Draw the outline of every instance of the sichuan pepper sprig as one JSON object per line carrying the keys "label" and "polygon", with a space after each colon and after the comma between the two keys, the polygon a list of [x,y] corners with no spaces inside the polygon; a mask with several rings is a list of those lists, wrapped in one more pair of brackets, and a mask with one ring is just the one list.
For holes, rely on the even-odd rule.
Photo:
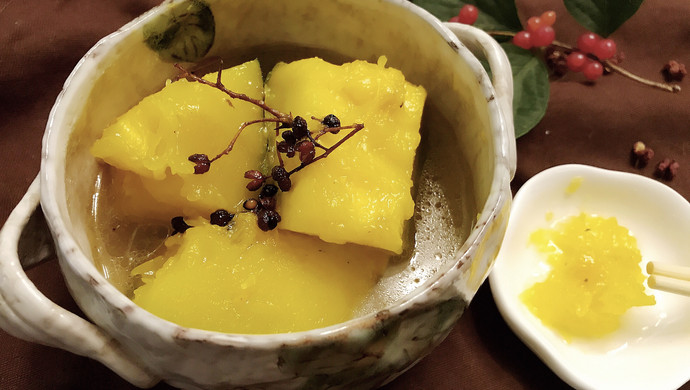
{"label": "sichuan pepper sprig", "polygon": [[[277,212],[275,196],[278,191],[289,191],[292,186],[291,176],[313,163],[327,157],[336,149],[364,128],[364,124],[358,123],[342,126],[338,117],[333,114],[326,115],[324,118],[310,117],[320,123],[323,127],[316,131],[311,131],[305,119],[299,116],[293,117],[291,113],[284,113],[269,106],[262,100],[252,98],[245,94],[235,92],[226,88],[221,81],[222,63],[215,82],[201,78],[178,64],[174,66],[181,72],[178,78],[184,78],[191,82],[197,82],[215,88],[228,95],[230,99],[238,99],[254,105],[269,113],[272,117],[243,122],[225,149],[212,158],[205,154],[193,154],[187,159],[194,164],[194,174],[205,174],[210,168],[211,163],[231,152],[244,129],[251,125],[261,123],[275,123],[276,151],[279,164],[272,168],[270,175],[266,175],[259,170],[247,170],[243,176],[251,181],[245,187],[251,191],[262,190],[257,199],[253,198],[244,201],[244,209],[257,215],[258,225],[264,231],[273,230],[282,219]],[[342,130],[351,130],[330,147],[323,146],[318,140],[327,134],[337,134]],[[282,154],[291,159],[299,154],[300,164],[289,171],[285,167]],[[317,148],[323,151],[319,154],[315,153]],[[271,178],[277,186],[267,181]],[[232,106],[231,100],[226,101]]]}
{"label": "sichuan pepper sprig", "polygon": [[[270,107],[262,100],[252,98],[245,94],[235,92],[226,88],[221,81],[222,71],[222,60],[221,67],[217,73],[217,78],[215,82],[207,80],[194,74],[178,64],[173,65],[181,72],[178,78],[184,78],[192,82],[196,82],[216,88],[227,95],[232,99],[236,99],[248,102],[260,108],[274,116],[274,118],[265,118],[243,122],[226,148],[214,157],[210,158],[205,154],[193,154],[187,159],[195,164],[195,174],[202,174],[208,171],[212,162],[231,152],[237,140],[244,129],[250,125],[260,123],[273,122],[279,125],[291,124],[293,120],[291,115],[283,113]],[[227,100],[228,104],[232,105],[231,101]]]}

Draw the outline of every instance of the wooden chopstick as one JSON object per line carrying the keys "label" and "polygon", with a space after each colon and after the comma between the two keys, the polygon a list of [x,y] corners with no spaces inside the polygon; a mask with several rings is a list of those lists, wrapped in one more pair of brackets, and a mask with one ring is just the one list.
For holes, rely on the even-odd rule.
{"label": "wooden chopstick", "polygon": [[648,287],[655,289],[682,295],[690,296],[690,267],[669,264],[657,263],[651,261],[647,263],[646,269],[649,275],[648,282]]}

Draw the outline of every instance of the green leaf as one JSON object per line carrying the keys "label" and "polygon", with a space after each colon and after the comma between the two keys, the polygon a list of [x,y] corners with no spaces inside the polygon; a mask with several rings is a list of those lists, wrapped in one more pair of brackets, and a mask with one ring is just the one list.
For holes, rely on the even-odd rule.
{"label": "green leaf", "polygon": [[482,29],[486,31],[496,30],[503,31],[511,31],[515,32],[523,29],[519,18],[514,0],[468,0],[466,1],[460,1],[461,5],[458,9],[465,4],[474,4],[479,10],[479,16],[474,26]]}
{"label": "green leaf", "polygon": [[497,30],[518,31],[522,29],[518,16],[514,0],[469,0],[465,1],[451,0],[411,0],[411,2],[427,10],[442,21],[447,21],[452,17],[457,15],[461,7],[466,4],[476,5],[479,10],[479,15],[477,21],[473,26],[486,30]]}
{"label": "green leaf", "polygon": [[[544,63],[531,52],[517,47],[510,43],[503,43],[502,46],[506,52],[511,63],[514,82],[514,93],[513,106],[516,137],[524,135],[537,125],[546,112],[549,96],[549,83],[548,72]],[[442,21],[446,21],[458,14],[460,8],[466,4],[472,4],[478,7],[480,12],[475,26],[484,30],[513,31],[523,30],[519,19],[514,0],[412,0],[412,2],[424,8]],[[487,65],[483,64],[487,69]]]}
{"label": "green leaf", "polygon": [[564,3],[569,13],[585,28],[606,38],[617,29],[638,10],[644,0],[564,0]]}
{"label": "green leaf", "polygon": [[457,15],[462,5],[458,0],[411,0],[411,2],[423,8],[435,16],[442,21],[448,21],[452,17]]}
{"label": "green leaf", "polygon": [[503,43],[502,46],[509,58],[513,75],[514,87],[513,109],[516,138],[525,134],[535,127],[543,117],[547,108],[550,90],[548,72],[544,63],[531,52],[520,48],[510,43]]}
{"label": "green leaf", "polygon": [[159,15],[143,26],[144,43],[158,54],[164,61],[173,62],[193,62],[197,61],[206,55],[214,42],[215,32],[215,19],[209,5],[201,0],[192,0],[185,2],[179,2],[169,7],[166,12]]}

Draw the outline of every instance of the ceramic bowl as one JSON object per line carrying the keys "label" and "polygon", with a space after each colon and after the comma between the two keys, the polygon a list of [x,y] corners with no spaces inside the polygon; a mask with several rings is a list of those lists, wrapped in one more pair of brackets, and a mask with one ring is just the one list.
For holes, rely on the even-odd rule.
{"label": "ceramic bowl", "polygon": [[[514,331],[556,374],[573,387],[584,389],[676,389],[690,379],[687,362],[690,357],[690,301],[687,297],[647,288],[647,293],[655,295],[656,305],[635,307],[625,312],[620,329],[602,338],[565,341],[555,332],[543,325],[520,300],[519,295],[534,283],[544,278],[548,268],[545,257],[528,245],[529,235],[535,230],[548,227],[557,220],[583,212],[614,218],[635,236],[642,258],[641,270],[649,261],[690,266],[688,232],[690,228],[690,203],[666,185],[656,180],[639,175],[580,165],[563,165],[543,171],[526,182],[516,195],[507,232],[490,279],[492,293],[501,314]],[[574,180],[580,181],[579,186],[569,187]]]}
{"label": "ceramic bowl", "polygon": [[[431,351],[448,334],[490,270],[506,227],[511,197],[509,182],[515,169],[515,150],[511,110],[512,78],[506,56],[491,37],[469,26],[446,26],[417,6],[402,0],[343,0],[323,2],[316,0],[189,0],[167,1],[102,40],[84,56],[66,82],[51,113],[44,138],[41,172],[0,233],[0,325],[13,335],[95,358],[137,386],[149,386],[161,380],[183,388],[373,388],[391,381]],[[409,81],[425,86],[429,95],[425,111],[426,137],[445,134],[445,146],[464,168],[448,167],[448,178],[466,180],[464,233],[453,236],[453,250],[406,263],[396,269],[390,269],[376,288],[387,292],[386,282],[404,286],[402,294],[353,320],[326,328],[287,334],[263,335],[228,334],[185,328],[156,317],[142,309],[114,287],[94,265],[89,235],[90,207],[99,166],[87,150],[103,128],[145,96],[157,90],[176,72],[171,62],[193,62],[220,55],[228,66],[258,57],[269,70],[273,62],[315,55],[337,62],[346,59],[374,60],[384,54],[390,66],[401,69]],[[60,266],[71,294],[91,322],[83,320],[49,302],[27,279],[21,268],[42,259],[51,241],[41,235],[39,201],[57,249]],[[495,90],[480,63],[467,47],[489,60],[496,84]]]}

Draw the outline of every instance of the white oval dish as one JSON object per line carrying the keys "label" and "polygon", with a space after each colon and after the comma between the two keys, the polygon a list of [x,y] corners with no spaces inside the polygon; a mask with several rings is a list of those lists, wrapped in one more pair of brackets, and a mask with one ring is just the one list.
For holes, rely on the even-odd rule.
{"label": "white oval dish", "polygon": [[[525,183],[516,195],[505,237],[490,278],[491,289],[499,311],[513,331],[562,379],[574,388],[611,389],[675,389],[690,380],[690,298],[647,288],[648,292],[656,297],[657,305],[632,308],[624,315],[621,328],[613,334],[599,339],[565,342],[559,335],[543,325],[520,300],[519,294],[549,273],[545,257],[528,245],[529,234],[537,229],[549,226],[553,221],[582,212],[617,218],[619,224],[628,228],[635,237],[642,255],[642,270],[649,261],[690,266],[690,203],[679,194],[660,182],[635,174],[612,171],[583,165],[563,165],[543,171]],[[577,177],[582,179],[574,192],[567,188]]]}

